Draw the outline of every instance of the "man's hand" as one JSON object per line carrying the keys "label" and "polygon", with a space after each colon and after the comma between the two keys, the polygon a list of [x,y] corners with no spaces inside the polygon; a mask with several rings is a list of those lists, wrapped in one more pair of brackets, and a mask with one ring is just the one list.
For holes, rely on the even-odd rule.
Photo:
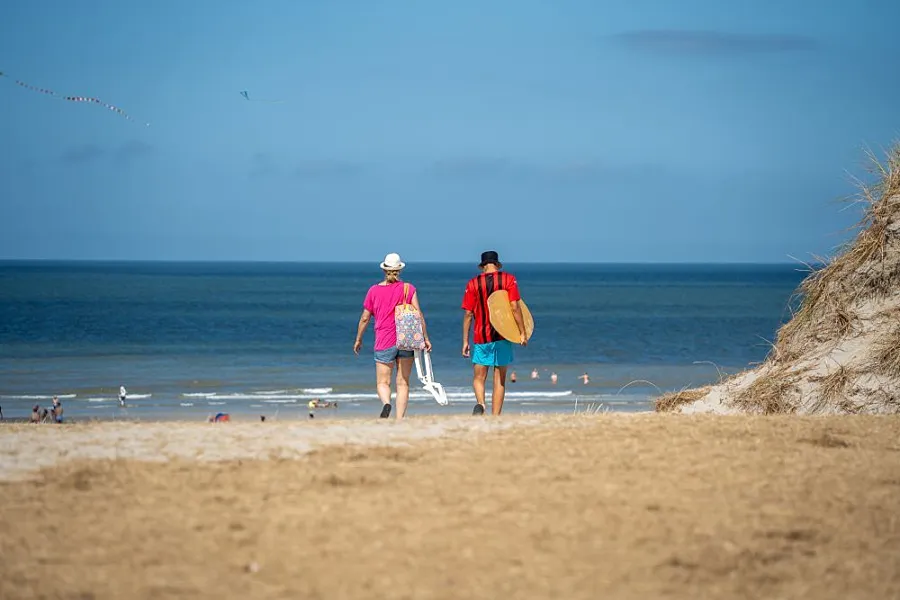
{"label": "man's hand", "polygon": [[464,342],[463,344],[462,351],[462,356],[466,358],[470,358],[470,346],[468,342]]}
{"label": "man's hand", "polygon": [[362,341],[357,339],[354,343],[353,348],[353,350],[354,354],[358,356],[362,345]]}

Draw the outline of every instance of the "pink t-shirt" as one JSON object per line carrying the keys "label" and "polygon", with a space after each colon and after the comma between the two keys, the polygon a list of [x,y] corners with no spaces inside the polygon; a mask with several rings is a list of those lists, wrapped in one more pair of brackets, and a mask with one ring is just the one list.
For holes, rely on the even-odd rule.
{"label": "pink t-shirt", "polygon": [[[373,315],[375,323],[375,341],[374,350],[379,351],[391,348],[397,345],[394,311],[396,307],[402,300],[404,282],[400,281],[392,284],[385,285],[375,284],[368,291],[362,306]],[[412,284],[408,284],[409,290],[406,301],[411,302],[412,298],[416,292],[416,288]]]}

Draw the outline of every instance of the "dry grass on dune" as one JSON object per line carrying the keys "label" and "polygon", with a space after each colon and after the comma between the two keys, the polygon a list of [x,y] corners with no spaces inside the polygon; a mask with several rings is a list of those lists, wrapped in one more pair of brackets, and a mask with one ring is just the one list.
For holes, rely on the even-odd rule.
{"label": "dry grass on dune", "polygon": [[709,388],[701,388],[699,389],[686,389],[675,392],[671,392],[664,395],[655,400],[655,410],[659,412],[670,412],[676,410],[679,406],[693,402],[703,397],[707,392]]}
{"label": "dry grass on dune", "polygon": [[875,372],[881,375],[892,378],[900,379],[900,324],[892,329],[885,332],[877,339],[872,357],[871,369]]}
{"label": "dry grass on dune", "polygon": [[[731,380],[710,387],[700,397],[675,404],[676,410],[697,412],[804,413],[900,413],[900,143],[888,152],[885,162],[880,162],[870,155],[877,180],[873,185],[862,185],[857,200],[864,208],[856,237],[831,260],[816,260],[822,267],[812,269],[791,301],[799,300],[799,306],[789,321],[780,328],[770,353],[762,365]],[[667,401],[657,405],[659,410],[673,410]],[[684,399],[697,395],[691,391],[680,395]]]}
{"label": "dry grass on dune", "polygon": [[664,417],[652,414],[555,419],[539,427],[515,428],[478,438],[423,441],[404,448],[326,447],[301,460],[152,463],[118,460],[73,463],[41,472],[34,480],[3,484],[0,518],[0,596],[6,600],[30,598],[128,599],[163,598],[570,598],[794,598],[798,599],[891,598],[900,596],[900,521],[896,513],[900,482],[900,417]]}
{"label": "dry grass on dune", "polygon": [[832,405],[839,406],[845,413],[853,413],[858,412],[858,408],[847,399],[847,392],[857,375],[853,370],[843,365],[839,365],[825,375],[811,378],[814,382],[819,383],[819,401],[822,406],[812,407],[810,412],[815,413],[826,405]]}
{"label": "dry grass on dune", "polygon": [[792,413],[796,411],[796,405],[791,402],[790,394],[796,387],[797,383],[802,375],[802,372],[793,371],[786,367],[775,367],[762,374],[753,382],[735,396],[734,401],[736,406],[749,412],[759,412],[765,415],[784,413]]}
{"label": "dry grass on dune", "polygon": [[802,302],[792,319],[779,330],[772,359],[777,362],[789,362],[796,359],[818,343],[841,339],[850,333],[858,317],[855,308],[866,301],[882,299],[900,290],[900,232],[897,227],[900,222],[900,143],[891,149],[883,163],[870,154],[871,163],[878,179],[873,185],[860,185],[860,192],[856,201],[864,206],[863,216],[857,227],[858,233],[855,239],[831,261],[822,261],[824,266],[813,272],[801,285],[799,292]]}

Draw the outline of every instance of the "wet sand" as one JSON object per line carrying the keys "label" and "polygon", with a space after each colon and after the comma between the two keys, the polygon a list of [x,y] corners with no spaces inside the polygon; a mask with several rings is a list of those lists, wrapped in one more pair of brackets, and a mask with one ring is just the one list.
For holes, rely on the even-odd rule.
{"label": "wet sand", "polygon": [[94,424],[67,427],[16,425],[0,429],[0,556],[0,598],[601,598],[900,598],[900,417],[743,417],[607,414],[476,419],[413,418],[403,423],[366,421],[316,424]]}

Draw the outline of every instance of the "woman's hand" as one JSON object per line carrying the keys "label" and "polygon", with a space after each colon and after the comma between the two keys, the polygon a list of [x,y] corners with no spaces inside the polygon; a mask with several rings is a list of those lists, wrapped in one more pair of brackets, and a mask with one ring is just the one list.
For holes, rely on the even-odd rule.
{"label": "woman's hand", "polygon": [[354,341],[353,350],[354,354],[358,356],[362,345],[362,341],[358,339]]}
{"label": "woman's hand", "polygon": [[431,352],[432,350],[432,345],[429,338],[425,336],[424,344],[425,342],[425,348],[426,352]]}

